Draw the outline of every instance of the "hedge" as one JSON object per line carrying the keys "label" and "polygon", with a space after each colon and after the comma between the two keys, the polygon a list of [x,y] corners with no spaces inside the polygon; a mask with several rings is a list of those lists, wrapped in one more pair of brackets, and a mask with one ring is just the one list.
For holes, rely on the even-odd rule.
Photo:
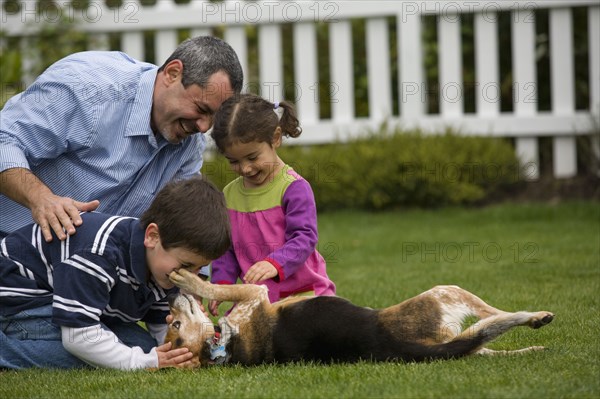
{"label": "hedge", "polygon": [[[430,207],[473,204],[491,199],[494,195],[519,181],[520,173],[519,164],[511,144],[505,139],[486,137],[461,136],[452,132],[436,135],[429,135],[418,132],[404,132],[397,131],[390,133],[372,133],[368,137],[346,142],[338,142],[326,145],[300,146],[287,144],[278,150],[280,157],[311,183],[319,211],[346,208],[379,210],[405,206]],[[222,188],[236,176],[229,168],[226,160],[220,155],[216,154],[205,161],[202,171],[209,179]]]}

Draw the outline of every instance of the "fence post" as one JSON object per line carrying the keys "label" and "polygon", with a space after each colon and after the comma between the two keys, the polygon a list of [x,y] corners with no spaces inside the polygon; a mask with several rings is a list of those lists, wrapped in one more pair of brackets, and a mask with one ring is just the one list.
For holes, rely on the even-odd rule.
{"label": "fence post", "polygon": [[[475,54],[476,62],[475,66],[476,80],[476,108],[477,114],[483,117],[489,117],[493,118],[498,116],[500,109],[499,63],[498,50],[498,25],[497,21],[498,15],[494,13],[476,13],[474,16]],[[489,16],[494,16],[491,20]]]}
{"label": "fence post", "polygon": [[279,25],[275,24],[259,25],[258,35],[259,45],[260,78],[261,92],[262,96],[273,102],[282,100],[284,94],[283,71],[283,59],[281,30]]}
{"label": "fence post", "polygon": [[[588,32],[589,70],[590,92],[590,110],[593,116],[595,115],[596,120],[600,120],[600,6],[590,7],[588,13]],[[600,130],[600,126],[596,126],[596,130]]]}
{"label": "fence post", "polygon": [[589,60],[590,102],[590,111],[597,124],[591,138],[592,153],[596,163],[594,166],[596,175],[600,177],[600,6],[590,7],[588,13],[588,41]]}
{"label": "fence post", "polygon": [[[574,86],[574,74],[572,17],[570,8],[550,9],[550,39],[552,112],[557,115],[573,115],[575,111]],[[569,178],[577,175],[576,139],[574,135],[560,136],[553,138],[553,170],[555,178]]]}
{"label": "fence post", "polygon": [[380,121],[391,115],[393,101],[392,97],[390,79],[390,69],[389,39],[387,18],[374,18],[367,21],[366,29],[367,39],[367,57],[369,100],[370,117],[375,120]]}
{"label": "fence post", "polygon": [[314,23],[310,21],[294,23],[293,29],[294,55],[294,68],[296,83],[296,97],[298,113],[304,125],[313,125],[318,123],[319,115],[318,103],[315,98],[318,88],[317,52],[316,45],[316,33]]}
{"label": "fence post", "polygon": [[438,18],[438,39],[440,94],[440,112],[443,117],[452,118],[459,118],[463,115],[464,93],[462,74],[463,67],[462,62],[462,55],[460,29],[460,14],[451,13],[446,13]]}
{"label": "fence post", "polygon": [[426,83],[424,75],[424,71],[422,37],[422,25],[420,12],[416,9],[412,12],[405,9],[405,12],[397,14],[398,39],[399,71],[399,96],[400,114],[402,118],[412,119],[417,122],[425,113],[427,100],[426,95]]}
{"label": "fence post", "polygon": [[245,31],[245,27],[242,25],[228,25],[225,31],[225,36],[224,40],[230,44],[237,54],[240,63],[243,71],[244,79],[244,88],[247,89],[248,79],[248,59],[247,40]]}
{"label": "fence post", "polygon": [[330,25],[330,35],[329,40],[330,62],[331,89],[332,98],[331,96],[332,119],[337,122],[348,122],[355,118],[354,89],[354,80],[352,42],[352,27],[350,21],[338,21]]}
{"label": "fence post", "polygon": [[[535,26],[534,21],[528,19],[531,15],[528,10],[517,9],[513,11],[511,17],[512,61],[514,97],[513,99],[515,115],[522,117],[533,117],[537,112],[538,97],[535,54]],[[517,155],[521,163],[526,168],[524,178],[531,181],[539,179],[539,150],[537,137],[528,137],[518,136],[515,141]]]}

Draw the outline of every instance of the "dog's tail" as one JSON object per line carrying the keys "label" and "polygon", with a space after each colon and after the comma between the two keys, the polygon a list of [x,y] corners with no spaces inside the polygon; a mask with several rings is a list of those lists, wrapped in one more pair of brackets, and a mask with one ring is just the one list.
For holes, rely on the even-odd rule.
{"label": "dog's tail", "polygon": [[460,358],[472,354],[482,347],[485,343],[489,341],[484,334],[480,334],[470,337],[458,337],[448,342],[429,345],[414,343],[403,343],[402,354],[403,361],[414,361],[419,362],[424,361]]}
{"label": "dog's tail", "polygon": [[458,338],[448,342],[431,346],[425,346],[425,350],[416,352],[412,360],[417,361],[421,361],[458,358],[472,354],[482,347],[488,340],[481,336],[476,337],[466,338]]}

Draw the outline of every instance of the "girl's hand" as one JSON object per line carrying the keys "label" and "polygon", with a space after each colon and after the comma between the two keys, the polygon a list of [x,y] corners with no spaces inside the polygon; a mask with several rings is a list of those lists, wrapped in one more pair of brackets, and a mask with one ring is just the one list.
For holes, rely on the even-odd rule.
{"label": "girl's hand", "polygon": [[278,272],[274,265],[267,261],[259,261],[252,266],[244,276],[244,283],[255,283],[269,279],[277,276]]}
{"label": "girl's hand", "polygon": [[184,347],[171,350],[172,343],[169,342],[155,348],[158,356],[158,368],[173,367],[184,367],[191,366],[194,364],[191,360],[193,356],[192,352],[189,351],[189,349]]}
{"label": "girl's hand", "polygon": [[209,312],[214,316],[218,316],[218,308],[219,306],[222,302],[214,300],[210,300],[212,301],[209,301]]}

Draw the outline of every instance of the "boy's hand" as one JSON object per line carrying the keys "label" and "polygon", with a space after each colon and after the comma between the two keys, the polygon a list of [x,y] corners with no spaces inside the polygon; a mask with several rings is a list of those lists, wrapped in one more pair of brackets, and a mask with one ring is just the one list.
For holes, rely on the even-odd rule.
{"label": "boy's hand", "polygon": [[269,279],[277,276],[278,272],[274,265],[267,261],[259,261],[252,266],[244,276],[244,283],[255,283]]}
{"label": "boy's hand", "polygon": [[195,365],[191,360],[193,356],[192,352],[189,351],[189,349],[184,347],[171,350],[172,343],[169,342],[160,346],[156,347],[156,351],[158,356],[158,368],[173,367],[187,367]]}

